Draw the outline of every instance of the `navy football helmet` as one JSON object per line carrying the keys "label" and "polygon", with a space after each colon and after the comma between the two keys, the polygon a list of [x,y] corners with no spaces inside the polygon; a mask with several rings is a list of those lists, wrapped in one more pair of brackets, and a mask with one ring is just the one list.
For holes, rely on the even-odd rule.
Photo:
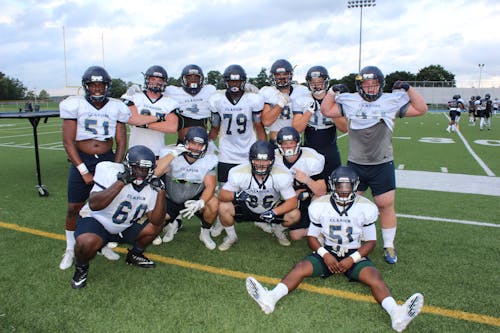
{"label": "navy football helmet", "polygon": [[344,84],[336,84],[332,86],[332,88],[333,92],[337,95],[338,94],[349,93],[349,91],[348,87]]}
{"label": "navy football helmet", "polygon": [[[168,75],[166,71],[163,67],[158,65],[154,65],[154,66],[149,67],[144,75],[144,88],[154,93],[163,93],[166,87],[168,78]],[[159,84],[154,84],[149,82],[151,77],[156,77],[161,78],[163,79],[163,83]]]}
{"label": "navy football helmet", "polygon": [[[236,93],[244,91],[247,78],[247,75],[245,71],[242,66],[235,64],[229,66],[224,70],[223,77],[227,90],[232,93]],[[230,86],[228,81],[240,81],[240,84],[237,86]]]}
{"label": "navy football helmet", "polygon": [[[98,66],[90,66],[84,73],[82,77],[82,85],[84,89],[87,100],[100,103],[105,101],[109,93],[112,81],[110,76],[106,70],[102,67]],[[92,95],[89,89],[89,84],[95,82],[100,82],[105,85],[105,89],[104,94],[100,95]]]}
{"label": "navy football helmet", "polygon": [[[204,82],[204,74],[202,70],[199,66],[194,64],[191,64],[184,67],[181,73],[181,83],[182,87],[187,93],[191,95],[195,95],[199,93],[203,86]],[[198,82],[188,82],[187,75],[198,75]]]}
{"label": "navy football helmet", "polygon": [[356,194],[357,188],[359,184],[359,178],[355,171],[351,167],[347,166],[340,166],[332,172],[328,179],[328,183],[330,188],[332,192],[332,199],[340,205],[344,206],[354,201]]}
{"label": "navy football helmet", "polygon": [[[251,162],[252,172],[254,175],[265,176],[269,175],[275,160],[274,146],[268,141],[258,140],[250,147],[249,156],[250,164]],[[268,161],[267,163],[263,163],[260,161]]]}
{"label": "navy football helmet", "polygon": [[[206,154],[208,146],[208,135],[205,129],[201,127],[191,127],[187,132],[184,139],[184,145],[188,150],[187,155],[193,158],[197,159],[201,158]],[[196,150],[191,147],[191,142],[201,144],[202,146],[201,150],[196,149]]]}
{"label": "navy football helmet", "polygon": [[139,186],[144,185],[150,181],[153,176],[154,170],[156,166],[156,157],[154,153],[150,149],[145,146],[139,145],[130,147],[126,153],[125,159],[123,163],[128,171],[132,176],[133,182],[132,180],[133,185]]}
{"label": "navy football helmet", "polygon": [[[382,95],[385,84],[385,79],[383,74],[379,68],[375,66],[368,66],[363,68],[360,72],[355,78],[355,83],[357,91],[363,99],[369,102],[375,101]],[[362,83],[366,80],[377,80],[379,83],[379,88],[377,92],[373,93],[365,92],[362,87]]]}
{"label": "navy football helmet", "polygon": [[[306,75],[306,78],[307,86],[311,92],[316,93],[320,93],[327,90],[329,86],[330,77],[326,68],[322,66],[312,66],[308,71]],[[324,78],[323,87],[320,88],[311,86],[311,80],[314,78]]]}
{"label": "navy football helmet", "polygon": [[[301,138],[299,133],[294,127],[288,126],[280,129],[277,134],[277,144],[279,152],[283,156],[293,156],[299,153],[301,144]],[[295,141],[296,143],[295,148],[286,148],[282,147],[283,141]]]}
{"label": "navy football helmet", "polygon": [[[286,88],[290,86],[292,82],[293,74],[293,68],[289,61],[282,59],[277,59],[272,65],[270,71],[271,74],[270,77],[272,85],[273,85],[279,88]],[[282,73],[286,73],[289,75],[282,77],[281,75],[279,78],[275,76]]]}

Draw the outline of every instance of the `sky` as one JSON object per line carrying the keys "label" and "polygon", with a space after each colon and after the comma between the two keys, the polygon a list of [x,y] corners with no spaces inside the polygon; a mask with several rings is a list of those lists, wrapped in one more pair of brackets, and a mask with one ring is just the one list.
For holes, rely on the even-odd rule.
{"label": "sky", "polygon": [[[75,93],[85,69],[93,65],[104,66],[112,77],[143,84],[142,72],[152,65],[162,65],[170,76],[178,78],[184,65],[193,63],[201,66],[206,74],[211,70],[222,72],[230,64],[241,64],[249,77],[255,77],[264,66],[268,71],[274,61],[281,58],[287,59],[295,68],[294,79],[303,83],[307,70],[314,65],[324,65],[332,78],[338,79],[358,71],[361,9],[347,7],[347,0],[252,0],[160,0],[156,1],[84,0],[3,0],[0,15],[0,72],[19,80],[30,90],[37,92],[44,89],[52,96]],[[478,87],[480,79],[482,87],[500,87],[500,1],[496,0],[376,0],[376,6],[362,9],[362,42],[361,66],[376,65],[387,75],[395,71],[407,71],[415,74],[421,69],[430,65],[440,65],[453,74],[459,87]]]}

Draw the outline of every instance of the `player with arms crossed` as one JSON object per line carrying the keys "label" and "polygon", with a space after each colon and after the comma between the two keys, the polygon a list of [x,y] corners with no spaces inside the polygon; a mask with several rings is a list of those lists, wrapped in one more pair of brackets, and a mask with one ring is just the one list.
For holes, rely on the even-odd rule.
{"label": "player with arms crossed", "polygon": [[349,147],[347,164],[353,168],[360,178],[360,184],[358,189],[360,196],[370,187],[376,204],[379,209],[384,247],[384,260],[390,264],[395,264],[398,259],[394,244],[397,226],[397,219],[395,209],[395,193],[396,185],[392,141],[394,122],[396,118],[420,116],[426,114],[427,108],[425,101],[417,91],[406,82],[400,81],[395,82],[392,93],[383,93],[385,79],[380,69],[374,66],[367,66],[361,70],[355,79],[357,93],[344,93],[336,96],[332,93],[328,93],[321,106],[321,111],[325,116],[334,118],[343,117],[348,118],[349,130]]}
{"label": "player with arms crossed", "polygon": [[[72,164],[70,168],[68,179],[68,205],[66,215],[66,249],[59,267],[64,270],[72,266],[74,257],[74,247],[75,243],[74,232],[79,212],[88,198],[93,185],[95,168],[98,163],[104,161],[122,162],[126,149],[126,124],[130,117],[130,113],[126,106],[119,100],[108,98],[109,91],[111,84],[111,78],[104,68],[97,66],[91,66],[84,73],[82,77],[82,85],[85,93],[85,97],[71,96],[62,101],[59,106],[60,116],[63,120],[62,131],[64,148]],[[120,256],[107,247],[103,247],[102,252],[108,259],[118,260]],[[116,151],[111,150],[116,143]]]}
{"label": "player with arms crossed", "polygon": [[119,163],[105,162],[99,163],[96,168],[95,181],[88,203],[82,210],[75,232],[76,242],[75,249],[76,263],[75,272],[70,285],[77,290],[86,286],[89,267],[89,261],[93,259],[100,248],[108,242],[128,243],[133,245],[126,257],[127,264],[147,268],[155,268],[155,263],[144,256],[143,252],[160,231],[163,223],[166,210],[165,205],[165,188],[163,182],[158,178],[152,178],[156,160],[154,153],[147,147],[138,145],[133,147],[128,150],[123,164]]}
{"label": "player with arms crossed", "polygon": [[180,213],[182,217],[189,219],[195,215],[201,220],[201,229],[199,238],[209,250],[215,249],[216,245],[210,236],[210,228],[217,215],[218,201],[215,195],[216,183],[215,169],[218,161],[215,155],[207,151],[208,145],[208,136],[206,130],[201,127],[191,127],[187,132],[184,138],[184,145],[171,149],[167,148],[162,151],[162,157],[158,161],[158,165],[155,171],[155,175],[160,176],[164,175],[167,190],[166,195],[167,204],[166,227],[166,232],[163,238],[163,243],[172,241],[179,227],[178,222],[176,218]]}
{"label": "player with arms crossed", "polygon": [[[314,252],[295,265],[274,289],[270,291],[265,288],[253,277],[247,277],[246,282],[247,292],[259,305],[266,314],[272,313],[277,302],[299,286],[306,277],[321,277],[326,278],[336,274],[344,274],[348,279],[358,281],[370,287],[374,298],[390,316],[393,329],[401,333],[406,327],[421,311],[424,303],[423,295],[419,293],[413,294],[402,306],[398,305],[392,296],[380,273],[367,256],[372,252],[376,244],[376,233],[375,222],[378,216],[378,209],[371,201],[355,194],[359,180],[353,169],[349,167],[340,167],[331,174],[329,180],[332,193],[324,196],[312,202],[309,208],[311,223],[308,232],[308,245]],[[324,238],[324,246],[318,241],[321,234]]]}
{"label": "player with arms crossed", "polygon": [[[281,230],[281,232],[274,232],[275,236],[283,235],[283,229],[297,223],[301,215],[297,207],[297,197],[292,185],[293,177],[285,167],[273,164],[275,160],[274,147],[269,141],[257,140],[250,148],[248,162],[230,169],[228,180],[219,192],[219,217],[227,235],[219,246],[219,250],[226,251],[238,240],[234,225],[235,221],[239,222],[248,221],[256,221],[274,224],[273,228]],[[286,242],[277,238],[280,244],[286,246],[291,245],[285,235]],[[281,203],[280,198],[284,199]]]}

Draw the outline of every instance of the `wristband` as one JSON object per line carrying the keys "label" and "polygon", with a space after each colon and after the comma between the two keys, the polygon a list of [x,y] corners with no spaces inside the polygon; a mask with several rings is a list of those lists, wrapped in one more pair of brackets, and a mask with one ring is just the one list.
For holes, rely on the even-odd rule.
{"label": "wristband", "polygon": [[86,166],[85,163],[82,163],[77,166],[76,167],[82,176],[88,173],[89,173],[89,171]]}
{"label": "wristband", "polygon": [[358,251],[355,252],[350,255],[350,256],[353,260],[354,263],[359,263],[357,262],[361,261],[362,257]]}
{"label": "wristband", "polygon": [[330,253],[323,247],[321,247],[317,249],[316,252],[319,255],[323,258],[325,254]]}

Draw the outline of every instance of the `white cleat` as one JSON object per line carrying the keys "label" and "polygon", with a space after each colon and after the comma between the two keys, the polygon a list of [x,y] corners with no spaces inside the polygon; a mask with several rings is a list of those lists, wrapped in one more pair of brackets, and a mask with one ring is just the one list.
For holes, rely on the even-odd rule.
{"label": "white cleat", "polygon": [[270,295],[268,290],[261,285],[255,278],[251,277],[247,277],[246,282],[246,288],[248,293],[259,305],[262,310],[266,314],[270,314],[274,311],[275,303]]}
{"label": "white cleat", "polygon": [[210,236],[210,229],[206,229],[202,228],[201,229],[199,237],[200,241],[204,243],[205,247],[210,250],[214,250],[216,247],[216,243],[214,242]]}
{"label": "white cleat", "polygon": [[289,246],[292,244],[291,243],[288,239],[285,233],[284,234],[285,228],[280,224],[276,224],[272,226],[272,232],[278,241],[280,245],[285,246]]}
{"label": "white cleat", "polygon": [[222,232],[224,229],[223,225],[222,225],[218,219],[217,219],[210,229],[210,233],[212,237],[216,237],[220,236]]}
{"label": "white cleat", "polygon": [[410,297],[407,300],[403,305],[399,306],[397,310],[393,316],[391,316],[393,329],[398,332],[402,332],[407,326],[421,311],[423,307],[424,301],[423,295],[419,293],[415,293]]}
{"label": "white cleat", "polygon": [[219,246],[218,249],[221,251],[227,251],[233,244],[237,242],[238,238],[234,238],[227,236],[226,236],[223,241]]}
{"label": "white cleat", "polygon": [[60,263],[59,267],[61,270],[65,270],[71,267],[73,263],[74,257],[74,250],[71,250],[67,249],[63,255],[63,258]]}
{"label": "white cleat", "polygon": [[272,228],[271,224],[263,222],[254,222],[254,225],[259,228],[263,230],[264,232],[268,233],[272,233]]}
{"label": "white cleat", "polygon": [[162,240],[165,243],[171,242],[174,238],[174,237],[178,230],[178,221],[175,219],[174,221],[168,224],[167,224],[165,228],[166,232]]}
{"label": "white cleat", "polygon": [[152,242],[153,245],[160,245],[162,244],[162,240],[161,236],[158,235]]}
{"label": "white cleat", "polygon": [[107,245],[100,250],[100,254],[104,256],[106,259],[114,261],[120,259],[120,255]]}

